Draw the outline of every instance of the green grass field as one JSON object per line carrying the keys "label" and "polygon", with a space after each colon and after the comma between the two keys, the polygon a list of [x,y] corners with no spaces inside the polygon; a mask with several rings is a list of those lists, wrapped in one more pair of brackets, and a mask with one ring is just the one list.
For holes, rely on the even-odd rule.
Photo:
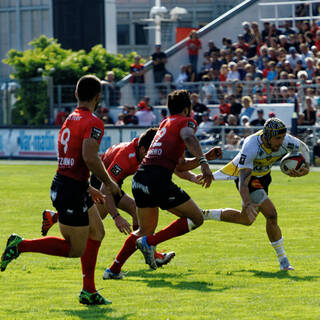
{"label": "green grass field", "polygon": [[[200,228],[188,234],[159,245],[158,250],[175,251],[176,256],[169,265],[155,271],[149,271],[140,252],[136,252],[127,262],[123,269],[129,274],[124,280],[102,280],[103,270],[110,265],[126,238],[118,232],[111,218],[105,218],[106,236],[101,247],[97,263],[96,276],[97,288],[103,288],[102,294],[113,301],[112,306],[88,307],[79,304],[77,298],[82,286],[80,260],[25,253],[9,265],[6,271],[0,274],[0,319],[55,319],[114,319],[121,320],[146,319],[150,320],[183,319],[273,319],[320,319],[320,230],[319,193],[320,172],[311,172],[307,177],[292,179],[275,170],[269,194],[278,209],[279,221],[284,236],[286,253],[296,270],[288,273],[280,272],[275,253],[269,244],[265,231],[264,217],[259,215],[253,226],[247,227],[212,221],[208,221]],[[50,207],[49,188],[56,165],[8,165],[3,162],[0,166],[0,250],[2,254],[8,236],[14,232],[26,238],[40,237],[41,211]],[[176,179],[179,185],[187,191],[202,208],[240,207],[240,198],[232,182],[215,182],[208,191],[198,186]],[[169,224],[175,217],[162,211],[159,221],[159,228]],[[54,226],[48,235],[60,235],[58,227]],[[130,194],[130,178],[123,187]]]}

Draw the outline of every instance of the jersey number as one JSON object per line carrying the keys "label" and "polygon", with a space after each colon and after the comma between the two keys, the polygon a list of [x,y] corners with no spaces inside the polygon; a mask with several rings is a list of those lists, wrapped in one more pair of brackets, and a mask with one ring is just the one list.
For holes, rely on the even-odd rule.
{"label": "jersey number", "polygon": [[62,133],[61,135],[61,139],[60,143],[64,146],[64,153],[66,153],[68,148],[68,142],[70,138],[70,130],[69,128],[65,128]]}
{"label": "jersey number", "polygon": [[162,128],[157,135],[154,140],[152,144],[152,147],[158,147],[162,145],[161,142],[158,141],[166,134],[166,128]]}

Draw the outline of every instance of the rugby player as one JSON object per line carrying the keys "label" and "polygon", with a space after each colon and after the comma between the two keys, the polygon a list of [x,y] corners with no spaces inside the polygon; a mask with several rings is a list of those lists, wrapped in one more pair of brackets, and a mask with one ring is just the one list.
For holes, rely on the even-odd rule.
{"label": "rugby player", "polygon": [[101,83],[99,79],[91,74],[78,79],[75,94],[78,101],[78,107],[68,116],[59,133],[58,146],[58,168],[51,185],[50,194],[53,205],[59,213],[59,226],[63,238],[53,237],[46,237],[38,239],[26,240],[14,233],[10,236],[1,259],[1,271],[4,271],[10,262],[24,252],[37,252],[45,254],[72,258],[81,256],[81,261],[83,277],[83,288],[79,296],[79,302],[83,304],[98,305],[112,303],[100,295],[95,288],[94,273],[99,248],[104,235],[104,227],[96,205],[87,188],[89,188],[96,202],[103,202],[104,198],[101,192],[89,186],[88,181],[90,171],[104,183],[107,194],[120,195],[120,190],[118,186],[109,176],[98,154],[99,147],[104,131],[104,123],[93,114],[99,102],[101,91]]}
{"label": "rugby player", "polygon": [[[167,104],[170,116],[163,120],[153,141],[147,153],[132,180],[132,191],[136,202],[139,225],[139,229],[133,232],[127,239],[118,256],[122,253],[122,258],[118,265],[118,272],[123,262],[134,252],[137,246],[143,254],[146,262],[152,269],[156,269],[157,265],[154,257],[155,249],[157,244],[190,231],[200,226],[203,222],[202,211],[198,206],[185,192],[172,182],[172,175],[187,147],[190,153],[197,158],[200,164],[202,173],[201,182],[208,189],[213,178],[207,161],[202,151],[200,144],[195,135],[197,125],[194,119],[190,118],[191,106],[190,96],[187,90],[176,90],[169,94]],[[180,217],[167,227],[154,234],[158,221],[159,207]],[[183,162],[179,170],[184,171]]]}
{"label": "rugby player", "polygon": [[232,209],[211,209],[203,211],[205,220],[214,220],[235,223],[249,226],[254,222],[259,211],[266,217],[266,231],[271,244],[277,255],[280,266],[280,270],[294,270],[287,257],[284,249],[282,233],[277,221],[277,212],[275,207],[268,195],[268,188],[271,182],[271,176],[270,174],[272,165],[279,160],[289,152],[300,152],[304,155],[307,165],[299,170],[291,170],[289,175],[293,177],[299,177],[308,174],[309,170],[310,159],[309,150],[305,143],[289,134],[285,125],[282,121],[276,118],[271,118],[266,121],[263,129],[245,139],[241,150],[234,159],[225,166],[214,173],[214,180],[234,180],[239,191],[242,201],[242,212]]}

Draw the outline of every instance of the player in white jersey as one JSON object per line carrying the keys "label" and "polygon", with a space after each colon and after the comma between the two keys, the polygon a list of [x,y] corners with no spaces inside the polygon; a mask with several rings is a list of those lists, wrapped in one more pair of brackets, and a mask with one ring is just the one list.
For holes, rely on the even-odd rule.
{"label": "player in white jersey", "polygon": [[268,187],[271,182],[271,177],[270,173],[272,165],[289,152],[301,152],[304,156],[306,160],[306,166],[298,171],[296,170],[291,170],[289,175],[293,177],[305,176],[309,171],[310,156],[308,147],[303,142],[287,133],[285,124],[280,120],[276,118],[271,118],[266,121],[263,130],[251,135],[245,139],[241,150],[233,160],[225,166],[214,173],[214,180],[235,180],[238,189],[242,200],[242,211],[231,209],[215,209],[203,210],[204,215],[206,220],[216,220],[246,225],[250,225],[254,222],[259,210],[266,217],[266,231],[272,247],[275,249],[279,262],[281,270],[293,270],[284,251],[282,234],[277,222],[277,212],[271,200],[268,196]]}

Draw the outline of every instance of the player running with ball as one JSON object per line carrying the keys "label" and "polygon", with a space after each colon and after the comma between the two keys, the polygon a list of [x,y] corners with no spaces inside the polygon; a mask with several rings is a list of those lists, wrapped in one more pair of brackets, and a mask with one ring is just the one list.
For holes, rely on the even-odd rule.
{"label": "player running with ball", "polygon": [[287,133],[287,129],[284,123],[280,120],[276,118],[270,118],[266,122],[263,129],[245,139],[244,143],[241,150],[235,158],[224,167],[214,173],[214,180],[234,180],[239,191],[242,201],[242,212],[232,209],[211,209],[203,211],[205,220],[214,220],[235,223],[249,226],[254,222],[259,211],[266,217],[266,231],[272,247],[275,249],[279,262],[281,270],[294,270],[287,257],[283,245],[283,239],[281,231],[277,221],[277,211],[268,195],[268,188],[271,182],[271,176],[270,174],[272,165],[279,160],[289,152],[301,152],[305,158],[306,162],[306,166],[297,171],[292,169],[289,175],[293,177],[299,177],[308,174],[309,170],[310,157],[308,148],[303,142]]}

